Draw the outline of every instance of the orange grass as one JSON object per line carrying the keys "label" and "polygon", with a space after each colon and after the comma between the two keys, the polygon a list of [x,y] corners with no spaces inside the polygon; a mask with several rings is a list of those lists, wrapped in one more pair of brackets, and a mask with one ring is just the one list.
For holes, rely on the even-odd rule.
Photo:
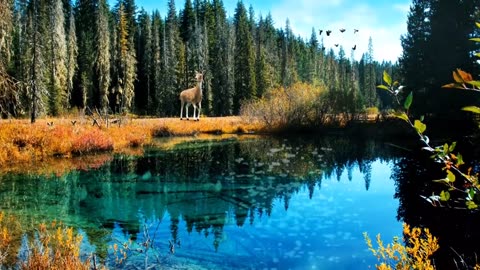
{"label": "orange grass", "polygon": [[[45,164],[53,163],[58,168],[50,172],[56,174],[61,174],[72,168],[85,168],[92,167],[84,163],[79,166],[74,162],[65,162],[58,164],[58,157],[64,157],[70,159],[77,156],[85,156],[86,154],[112,152],[117,153],[132,153],[131,149],[139,149],[142,145],[151,144],[154,136],[164,137],[169,136],[189,136],[201,134],[226,134],[251,133],[263,130],[262,126],[257,123],[246,122],[239,117],[223,117],[219,118],[203,118],[199,121],[182,121],[177,118],[145,119],[134,119],[126,121],[121,125],[101,126],[92,126],[91,121],[72,118],[39,119],[36,123],[31,124],[26,120],[0,120],[0,171],[35,172],[49,172],[43,168]],[[141,154],[141,149],[133,152],[135,154]],[[29,170],[27,165],[31,164],[34,168]],[[93,168],[99,162],[94,160]],[[74,126],[71,121],[77,121]]]}

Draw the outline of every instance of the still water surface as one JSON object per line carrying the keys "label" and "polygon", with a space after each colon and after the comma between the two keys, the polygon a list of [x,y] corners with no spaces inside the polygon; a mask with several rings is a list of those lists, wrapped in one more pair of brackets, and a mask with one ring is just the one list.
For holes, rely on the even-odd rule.
{"label": "still water surface", "polygon": [[[240,137],[227,140],[195,141],[176,145],[166,149],[148,148],[143,156],[118,155],[99,168],[88,170],[77,170],[61,176],[49,176],[5,174],[0,177],[0,208],[28,219],[41,220],[58,220],[82,230],[86,238],[83,248],[85,253],[95,252],[106,259],[111,268],[135,269],[158,265],[155,269],[366,269],[376,264],[376,258],[367,250],[362,233],[367,232],[372,237],[378,233],[389,243],[394,235],[401,235],[402,225],[397,219],[398,201],[395,197],[395,183],[391,176],[397,155],[391,147],[379,142],[332,137],[322,138],[291,138]],[[120,265],[116,263],[110,245],[125,242],[129,237],[140,243],[153,239],[154,249],[149,249],[145,261],[145,253],[130,251],[128,260]]]}

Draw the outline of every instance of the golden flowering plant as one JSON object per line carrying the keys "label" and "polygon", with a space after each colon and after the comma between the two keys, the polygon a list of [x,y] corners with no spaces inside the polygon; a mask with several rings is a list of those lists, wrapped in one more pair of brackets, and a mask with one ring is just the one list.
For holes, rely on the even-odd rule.
{"label": "golden flowering plant", "polygon": [[367,233],[364,233],[365,240],[369,249],[373,254],[379,260],[380,264],[376,265],[376,269],[383,270],[399,269],[400,270],[414,269],[425,270],[431,270],[435,269],[430,257],[433,253],[439,249],[438,239],[431,234],[428,228],[421,229],[416,227],[412,228],[407,224],[403,224],[403,241],[400,241],[399,237],[394,237],[393,242],[386,245],[383,242],[379,234],[377,235],[376,240],[378,247],[374,249],[372,242]]}

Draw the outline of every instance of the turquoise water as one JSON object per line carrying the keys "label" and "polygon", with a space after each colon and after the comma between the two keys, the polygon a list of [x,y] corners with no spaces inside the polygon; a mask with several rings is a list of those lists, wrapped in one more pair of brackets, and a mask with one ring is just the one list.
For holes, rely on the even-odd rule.
{"label": "turquoise water", "polygon": [[[390,242],[393,236],[402,234],[402,225],[397,219],[398,201],[395,197],[395,184],[391,176],[392,168],[397,157],[389,147],[373,141],[355,141],[339,138],[306,139],[302,138],[255,138],[220,141],[202,141],[185,143],[168,150],[149,148],[141,158],[119,155],[98,169],[72,172],[66,175],[47,177],[12,174],[3,175],[0,184],[0,208],[36,220],[61,220],[66,224],[81,229],[86,239],[83,248],[86,255],[96,251],[111,268],[131,269],[149,267],[153,269],[365,269],[376,264],[376,258],[368,251],[362,233],[367,232],[372,238],[379,232],[386,243]],[[126,262],[116,263],[110,246],[115,243],[121,245],[132,238]]]}

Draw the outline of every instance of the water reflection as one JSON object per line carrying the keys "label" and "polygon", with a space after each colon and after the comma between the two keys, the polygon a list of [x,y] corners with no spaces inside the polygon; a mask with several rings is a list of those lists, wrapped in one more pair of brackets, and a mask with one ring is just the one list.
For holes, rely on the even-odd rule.
{"label": "water reflection", "polygon": [[[388,237],[400,232],[400,226],[394,217],[398,203],[392,198],[394,185],[389,182],[390,173],[389,162],[398,159],[398,153],[381,143],[373,141],[330,138],[262,138],[221,141],[198,141],[179,145],[169,150],[147,149],[143,157],[118,156],[100,168],[88,171],[75,171],[62,176],[44,177],[6,174],[0,182],[0,207],[30,219],[41,220],[61,219],[68,225],[84,228],[92,243],[99,246],[105,239],[98,239],[99,229],[111,231],[117,239],[131,235],[141,239],[146,222],[156,235],[155,240],[168,252],[168,241],[183,244],[176,257],[198,261],[207,268],[214,262],[224,268],[251,268],[288,266],[292,268],[332,267],[340,263],[347,269],[356,269],[360,263],[366,266],[374,264],[365,248],[361,235],[364,230],[372,234],[381,232]],[[237,258],[227,265],[225,260],[228,256]],[[371,194],[373,176],[377,185]],[[353,247],[347,243],[357,243]]]}
{"label": "water reflection", "polygon": [[480,225],[480,216],[476,213],[472,213],[466,210],[452,208],[446,204],[447,207],[434,207],[419,196],[431,194],[432,189],[437,195],[444,187],[431,181],[435,179],[440,179],[445,176],[439,164],[432,163],[428,156],[418,155],[414,157],[410,155],[396,161],[391,177],[395,180],[396,190],[395,198],[396,196],[399,200],[398,218],[413,226],[420,227],[429,228],[432,234],[439,238],[440,249],[434,254],[433,259],[437,269],[469,269],[478,262],[478,254],[480,254],[480,246],[474,244],[480,240],[480,232],[478,229]]}

